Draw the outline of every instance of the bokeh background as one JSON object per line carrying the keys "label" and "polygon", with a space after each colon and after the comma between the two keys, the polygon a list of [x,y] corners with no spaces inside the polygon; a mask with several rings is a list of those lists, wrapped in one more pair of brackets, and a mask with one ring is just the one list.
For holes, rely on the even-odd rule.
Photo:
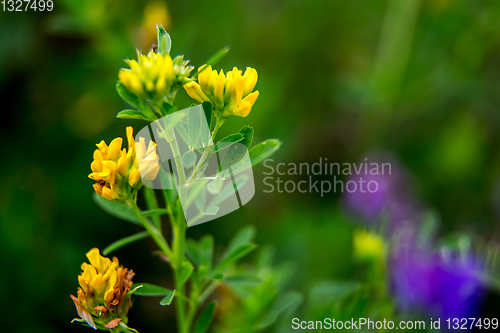
{"label": "bokeh background", "polygon": [[[216,67],[226,69],[249,66],[258,69],[260,96],[248,118],[229,119],[221,134],[230,134],[247,123],[255,127],[255,143],[274,136],[284,142],[273,163],[315,163],[321,158],[340,163],[355,163],[367,157],[393,162],[399,176],[388,181],[388,194],[379,203],[395,202],[398,219],[413,222],[409,233],[417,234],[423,229],[422,214],[433,216],[435,244],[453,237],[493,249],[500,234],[500,1],[446,0],[309,1],[301,0],[203,1],[55,0],[53,12],[0,12],[0,94],[2,103],[2,158],[0,178],[0,292],[4,330],[11,332],[89,332],[87,328],[69,322],[77,315],[69,295],[76,292],[78,274],[86,252],[93,247],[103,248],[115,240],[138,231],[134,225],[117,220],[100,210],[92,199],[92,182],[88,177],[95,143],[125,135],[125,125],[141,129],[146,123],[115,119],[116,112],[128,108],[115,91],[118,70],[126,65],[122,60],[135,57],[135,47],[147,53],[155,39],[155,23],[162,24],[173,37],[172,54],[184,54],[196,67],[223,46],[229,45],[232,49]],[[276,250],[275,264],[287,263],[294,271],[286,286],[302,292],[306,300],[298,311],[307,320],[321,320],[326,312],[314,309],[315,298],[327,281],[359,282],[371,279],[365,264],[358,262],[353,251],[353,231],[365,225],[374,230],[372,198],[349,198],[337,193],[264,193],[263,166],[255,167],[256,195],[247,206],[215,221],[189,228],[188,237],[197,238],[206,233],[214,234],[217,249],[222,247],[239,228],[250,223],[257,227],[257,244],[273,244]],[[136,280],[169,286],[169,268],[151,253],[155,245],[146,239],[115,252],[123,264],[136,272]],[[156,299],[140,298],[131,312],[130,325],[142,332],[175,329],[174,309],[160,307]],[[411,301],[393,281],[400,275],[387,273],[381,277],[387,287],[387,299],[366,297],[363,308],[377,307],[381,301],[394,316],[414,316],[418,311],[406,307]],[[490,285],[472,284],[481,290],[481,301],[469,307],[493,317],[498,298],[496,289]],[[425,265],[408,276],[425,276],[429,288],[441,278],[448,282],[456,277],[428,275]],[[455,288],[440,299],[429,300],[430,304],[454,300]],[[485,267],[484,250],[473,257],[477,266]],[[189,107],[190,99],[182,92],[177,105]],[[406,266],[396,259],[391,264],[404,270]],[[301,176],[283,176],[283,180],[301,180]]]}

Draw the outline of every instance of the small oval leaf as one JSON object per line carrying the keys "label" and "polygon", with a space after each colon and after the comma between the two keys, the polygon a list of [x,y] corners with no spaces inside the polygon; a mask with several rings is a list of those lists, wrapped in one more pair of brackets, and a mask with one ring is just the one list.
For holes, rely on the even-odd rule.
{"label": "small oval leaf", "polygon": [[135,292],[135,295],[142,296],[164,296],[169,295],[174,292],[173,291],[167,288],[162,287],[155,285],[147,283],[137,283],[132,286],[132,290],[139,286],[143,286]]}

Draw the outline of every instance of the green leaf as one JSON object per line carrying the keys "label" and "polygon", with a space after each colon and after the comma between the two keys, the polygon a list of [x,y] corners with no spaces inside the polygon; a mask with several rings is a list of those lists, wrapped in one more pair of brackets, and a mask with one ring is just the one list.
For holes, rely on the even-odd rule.
{"label": "green leaf", "polygon": [[203,265],[199,265],[197,269],[198,281],[201,281],[209,271],[208,267],[207,267]]}
{"label": "green leaf", "polygon": [[215,306],[216,305],[215,301],[211,301],[203,311],[199,317],[194,327],[193,332],[194,333],[205,333],[210,325],[211,322],[213,317]]}
{"label": "green leaf", "polygon": [[167,294],[160,302],[160,305],[165,306],[169,306],[173,300],[173,299],[175,295],[175,290],[172,290],[171,293]]}
{"label": "green leaf", "polygon": [[174,291],[171,290],[166,288],[151,284],[147,283],[137,283],[132,286],[132,290],[139,286],[143,286],[135,292],[135,295],[142,296],[160,296],[171,295]]}
{"label": "green leaf", "polygon": [[339,302],[352,293],[361,289],[362,285],[358,282],[346,281],[323,281],[316,284],[309,294],[309,299],[311,302],[311,304],[329,303],[333,301]]}
{"label": "green leaf", "polygon": [[252,166],[257,164],[268,158],[273,154],[281,147],[282,143],[277,139],[269,139],[253,147],[249,150],[249,154],[252,164]]}
{"label": "green leaf", "polygon": [[[219,194],[211,201],[207,209],[207,211],[214,209],[212,207],[218,206],[221,203],[230,197],[234,195],[235,191],[234,185],[229,179],[227,183],[224,187],[223,187]],[[246,183],[248,180],[248,176],[244,174],[237,177],[235,177],[235,181],[236,187],[238,190],[242,188]]]}
{"label": "green leaf", "polygon": [[225,277],[224,281],[227,283],[234,285],[249,286],[253,286],[261,284],[264,280],[258,276],[254,274],[250,273],[240,273],[238,274],[237,274]]}
{"label": "green leaf", "polygon": [[[161,100],[160,105],[154,104],[159,109],[161,116],[166,116],[175,112],[176,108],[167,102],[166,101],[162,101]],[[151,101],[149,102],[153,104],[153,102]]]}
{"label": "green leaf", "polygon": [[205,191],[205,186],[208,181],[209,180],[197,180],[193,185],[189,191],[186,201],[185,205],[183,205],[184,209],[187,210],[195,199],[199,196],[202,191]]}
{"label": "green leaf", "polygon": [[171,40],[170,36],[163,27],[162,25],[157,25],[157,41],[158,53],[163,54],[161,55],[169,54],[171,49]]}
{"label": "green leaf", "polygon": [[122,247],[138,240],[140,240],[149,236],[149,233],[146,231],[144,231],[121,239],[114,242],[104,249],[103,252],[104,255],[108,255],[112,252]]}
{"label": "green leaf", "polygon": [[[129,327],[128,327],[122,320],[119,324],[120,327],[125,330],[125,332],[135,333],[139,333],[138,331],[134,329]],[[121,330],[120,332],[122,332]]]}
{"label": "green leaf", "polygon": [[223,259],[214,270],[214,272],[223,271],[228,267],[255,249],[258,246],[254,243],[247,243],[236,248]]}
{"label": "green leaf", "polygon": [[259,327],[261,329],[265,328],[275,323],[279,316],[286,310],[294,311],[301,304],[303,300],[303,296],[298,292],[294,291],[290,291],[280,296],[270,309],[266,316],[261,323]]}
{"label": "green leaf", "polygon": [[216,143],[216,151],[218,152],[229,147],[234,143],[242,141],[244,138],[243,134],[237,133],[236,134],[232,134],[225,137]]}
{"label": "green leaf", "polygon": [[[202,69],[205,70],[209,65],[211,66],[215,65],[218,62],[229,52],[230,48],[229,46],[225,46],[219,50],[206,61],[204,63],[206,66]],[[193,79],[196,79],[201,71],[199,71],[193,75]]]}
{"label": "green leaf", "polygon": [[210,102],[203,102],[202,105],[204,112],[205,117],[207,126],[203,126],[204,123],[202,121],[201,134],[201,140],[203,147],[207,147],[208,144],[211,137],[211,125],[213,113],[212,108],[212,106]]}
{"label": "green leaf", "polygon": [[192,239],[187,239],[185,245],[185,251],[188,258],[196,265],[201,265],[201,255],[198,242]]}
{"label": "green leaf", "polygon": [[248,149],[249,148],[252,142],[254,133],[254,129],[250,126],[246,125],[245,126],[241,128],[239,132],[244,138],[241,143],[245,145]]}
{"label": "green leaf", "polygon": [[[122,302],[121,308],[125,307],[126,301],[142,287],[140,284],[139,286],[137,286],[128,292],[125,296]],[[121,309],[120,310],[121,312]]]}
{"label": "green leaf", "polygon": [[135,119],[140,120],[153,121],[157,119],[151,117],[149,118],[140,111],[136,110],[128,109],[127,110],[123,110],[119,112],[116,116],[117,118],[126,119]]}
{"label": "green leaf", "polygon": [[234,144],[229,147],[229,148],[222,159],[222,162],[220,163],[219,170],[218,169],[219,174],[223,172],[228,172],[230,167],[231,167],[235,165],[246,155],[248,151],[245,145],[241,144]]}
{"label": "green leaf", "polygon": [[136,224],[141,225],[140,221],[131,208],[130,209],[127,205],[114,202],[101,197],[96,193],[94,191],[93,199],[99,207],[109,214],[120,219]]}
{"label": "green leaf", "polygon": [[189,261],[185,261],[181,270],[179,277],[180,283],[183,284],[188,280],[191,275],[193,271],[193,266]]}
{"label": "green leaf", "polygon": [[225,279],[225,274],[222,272],[216,272],[210,276],[209,277],[210,279],[218,281],[224,281]]}
{"label": "green leaf", "polygon": [[118,82],[116,87],[119,95],[121,96],[123,100],[132,106],[140,110],[143,108],[143,101],[139,97],[134,94],[130,92],[124,87],[122,83]]}
{"label": "green leaf", "polygon": [[257,269],[257,271],[260,271],[272,265],[275,256],[276,250],[273,246],[268,244],[261,248],[256,260],[255,265]]}
{"label": "green leaf", "polygon": [[211,207],[207,207],[203,213],[203,215],[216,215],[218,213],[219,209],[219,207],[217,206],[209,206]]}
{"label": "green leaf", "polygon": [[153,216],[157,216],[167,214],[169,213],[169,209],[161,208],[157,208],[159,209],[154,209],[146,211],[141,212],[141,216],[148,217]]}
{"label": "green leaf", "polygon": [[203,190],[195,197],[194,201],[199,213],[204,213],[205,211],[206,203],[207,191]]}
{"label": "green leaf", "polygon": [[212,263],[214,247],[214,240],[212,235],[208,234],[203,236],[200,240],[199,251],[200,249],[200,257],[201,265],[203,265],[209,268],[209,270],[212,266]]}
{"label": "green leaf", "polygon": [[243,245],[250,243],[254,239],[256,231],[254,226],[250,225],[249,225],[240,229],[235,235],[230,242],[224,255],[225,258],[227,256],[237,248]]}
{"label": "green leaf", "polygon": [[202,115],[198,107],[191,107],[187,112],[187,127],[189,142],[188,140],[189,147],[193,149],[198,147],[198,141],[200,137],[201,131],[202,119]]}

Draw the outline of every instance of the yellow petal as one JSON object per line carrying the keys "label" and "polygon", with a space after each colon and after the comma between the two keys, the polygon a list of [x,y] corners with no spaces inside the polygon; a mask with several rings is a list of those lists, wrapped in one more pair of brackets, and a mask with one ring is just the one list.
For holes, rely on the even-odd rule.
{"label": "yellow petal", "polygon": [[123,141],[123,139],[119,137],[117,138],[116,138],[110,143],[107,155],[105,156],[109,159],[116,162],[120,156],[121,149]]}
{"label": "yellow petal", "polygon": [[[128,90],[134,94],[139,95],[145,94],[144,93],[144,91],[143,86],[140,79],[137,75],[137,74],[131,71],[126,69],[122,69],[119,73],[119,80],[126,88]],[[136,69],[137,71],[140,69]]]}
{"label": "yellow petal", "polygon": [[103,187],[102,190],[102,195],[100,195],[110,201],[115,200],[118,196],[118,194],[113,190],[109,188],[105,187]]}
{"label": "yellow petal", "polygon": [[215,98],[218,103],[222,103],[223,101],[223,96],[226,79],[224,75],[222,69],[221,71],[216,81],[215,80],[214,94]]}
{"label": "yellow petal", "polygon": [[133,127],[129,126],[126,128],[126,132],[128,144],[128,148],[130,149],[130,148],[135,146],[135,141],[133,135]]}
{"label": "yellow petal", "polygon": [[238,107],[233,114],[233,115],[243,117],[245,117],[250,113],[252,105],[248,102],[246,101],[242,101]]}
{"label": "yellow petal", "polygon": [[253,68],[247,67],[247,68],[244,74],[245,81],[244,82],[244,87],[243,96],[245,96],[252,92],[255,87],[258,77],[257,71]]}
{"label": "yellow petal", "polygon": [[132,187],[133,186],[139,181],[140,177],[140,173],[138,169],[134,169],[130,171],[129,176],[129,183]]}
{"label": "yellow petal", "polygon": [[259,95],[259,91],[255,91],[247,95],[242,101],[248,102],[251,106],[253,106],[255,102]]}
{"label": "yellow petal", "polygon": [[244,80],[242,77],[239,77],[234,80],[233,90],[231,94],[231,102],[229,102],[233,105],[239,105],[241,100],[243,96]]}
{"label": "yellow petal", "polygon": [[94,160],[91,164],[91,170],[94,172],[100,172],[102,171],[102,167],[101,163],[97,160]]}
{"label": "yellow petal", "polygon": [[95,183],[93,186],[94,189],[99,196],[102,196],[102,190],[103,186],[98,183]]}
{"label": "yellow petal", "polygon": [[[100,149],[96,149],[94,152],[93,156],[94,160],[101,161],[103,158],[103,154]],[[100,142],[105,144],[104,141],[102,141]],[[106,153],[107,151],[107,145],[106,147]]]}
{"label": "yellow petal", "polygon": [[104,273],[104,272],[109,266],[111,261],[107,258],[101,256],[98,248],[92,248],[86,255],[91,265],[94,266],[98,273]]}
{"label": "yellow petal", "polygon": [[106,155],[108,150],[108,147],[104,140],[101,140],[101,142],[95,145],[99,148],[97,149],[103,154],[101,155]]}
{"label": "yellow petal", "polygon": [[208,90],[208,85],[210,78],[212,70],[212,68],[210,65],[205,68],[205,66],[204,65],[202,70],[201,68],[201,71],[198,76],[198,81],[200,86],[202,90]]}
{"label": "yellow petal", "polygon": [[209,100],[206,95],[205,95],[201,89],[199,84],[195,82],[191,82],[187,83],[183,86],[187,94],[192,98],[196,100],[201,103],[202,103]]}
{"label": "yellow petal", "polygon": [[125,177],[127,175],[128,163],[126,150],[127,149],[123,148],[122,152],[117,164],[118,173],[123,176]]}

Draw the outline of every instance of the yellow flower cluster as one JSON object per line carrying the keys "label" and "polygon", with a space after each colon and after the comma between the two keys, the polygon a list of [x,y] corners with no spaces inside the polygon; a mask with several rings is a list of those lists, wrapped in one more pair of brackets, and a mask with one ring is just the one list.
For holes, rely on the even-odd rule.
{"label": "yellow flower cluster", "polygon": [[138,61],[134,60],[125,60],[131,69],[122,69],[119,73],[119,79],[124,86],[131,92],[142,98],[151,98],[157,100],[163,98],[173,84],[174,78],[174,65],[170,55],[164,55],[150,51],[146,56],[138,52]]}
{"label": "yellow flower cluster", "polygon": [[250,112],[253,105],[259,95],[258,91],[252,92],[256,84],[258,77],[257,71],[249,66],[244,73],[235,67],[225,75],[222,69],[219,73],[210,66],[206,67],[201,67],[197,82],[192,81],[183,85],[189,96],[201,103],[208,100],[212,105],[215,112],[219,112],[222,117],[226,118],[232,116],[246,117]]}
{"label": "yellow flower cluster", "polygon": [[150,51],[146,56],[138,52],[138,60],[125,60],[131,69],[121,69],[119,73],[119,81],[124,85],[127,90],[140,97],[146,99],[151,99],[157,101],[161,100],[172,91],[172,86],[187,82],[187,77],[191,72],[194,66],[189,66],[189,60],[184,60],[183,56],[177,56],[173,61],[169,54],[163,54]]}
{"label": "yellow flower cluster", "polygon": [[87,324],[95,329],[96,325],[100,328],[112,329],[118,326],[120,322],[127,323],[127,313],[131,306],[131,298],[127,293],[131,290],[134,273],[120,265],[116,257],[111,260],[101,256],[97,248],[94,248],[87,253],[90,264],[84,262],[81,267],[83,272],[77,277],[80,285],[78,289],[78,297],[71,295],[79,315]]}
{"label": "yellow flower cluster", "polygon": [[92,173],[88,176],[97,182],[93,185],[97,194],[109,200],[123,200],[129,198],[133,189],[137,189],[141,187],[143,182],[147,182],[155,179],[160,169],[159,161],[159,157],[156,152],[156,145],[152,140],[146,148],[145,138],[140,138],[138,145],[134,140],[132,127],[127,127],[128,153],[126,148],[122,148],[123,139],[119,137],[114,139],[108,146],[104,140],[97,144],[97,148],[94,152],[94,159],[91,165]]}

